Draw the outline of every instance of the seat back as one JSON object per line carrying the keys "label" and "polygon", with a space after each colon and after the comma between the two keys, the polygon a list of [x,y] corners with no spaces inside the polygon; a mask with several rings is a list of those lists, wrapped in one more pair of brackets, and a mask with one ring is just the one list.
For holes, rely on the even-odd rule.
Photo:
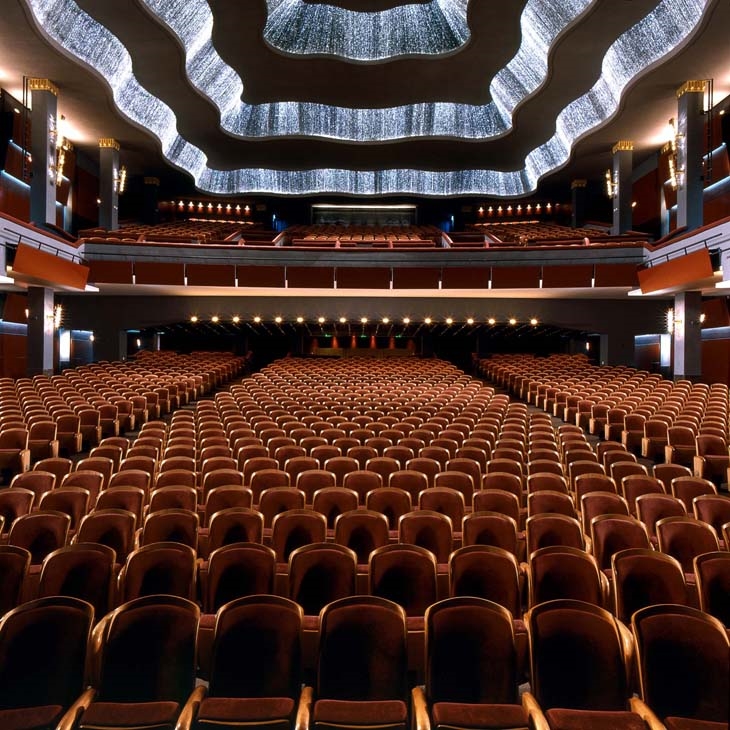
{"label": "seat back", "polygon": [[[301,632],[303,615],[301,607],[288,599],[272,595],[250,595],[230,601],[218,613],[214,637],[209,687],[209,696],[231,698],[298,698],[301,682]],[[255,657],[255,661],[241,662],[241,656]]]}
{"label": "seat back", "polygon": [[34,707],[56,705],[63,709],[68,708],[86,686],[84,673],[90,632],[95,612],[91,605],[76,598],[60,597],[42,598],[23,604],[5,614],[0,621],[0,709],[24,709],[28,716]]}
{"label": "seat back", "polygon": [[642,698],[661,720],[671,717],[726,723],[730,712],[730,663],[728,659],[730,645],[726,631],[718,620],[694,608],[664,604],[645,608],[633,614],[632,627],[636,639],[639,674]]}
{"label": "seat back", "polygon": [[329,699],[359,701],[407,700],[406,620],[404,610],[393,602],[374,596],[356,596],[333,602],[322,611],[317,679],[317,697]]}
{"label": "seat back", "polygon": [[628,633],[608,611],[593,605],[573,600],[555,600],[537,605],[528,612],[526,619],[530,641],[531,681],[532,690],[543,711],[554,708],[584,710],[617,711],[627,710],[629,694],[626,647],[631,645]]}
{"label": "seat back", "polygon": [[430,703],[445,702],[476,704],[517,704],[517,657],[511,613],[500,605],[478,597],[457,597],[444,600],[430,606],[426,613],[426,694]]}
{"label": "seat back", "polygon": [[200,610],[192,601],[173,595],[151,595],[128,601],[106,617],[95,630],[100,646],[98,675],[94,684],[98,691],[96,699],[103,702],[140,702],[171,701],[183,704],[194,687],[197,638]]}

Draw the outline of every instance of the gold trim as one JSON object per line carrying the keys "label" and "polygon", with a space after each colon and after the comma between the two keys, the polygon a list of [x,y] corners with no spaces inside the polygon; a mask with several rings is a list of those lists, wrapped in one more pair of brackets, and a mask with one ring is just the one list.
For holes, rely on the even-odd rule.
{"label": "gold trim", "polygon": [[144,184],[147,185],[151,185],[160,186],[160,179],[156,177],[144,177]]}
{"label": "gold trim", "polygon": [[677,90],[676,95],[678,99],[687,93],[705,93],[707,89],[707,80],[688,80]]}
{"label": "gold trim", "polygon": [[612,154],[615,154],[620,151],[633,151],[634,147],[633,141],[625,140],[620,140],[613,146],[612,150]]}
{"label": "gold trim", "polygon": [[120,145],[118,141],[113,138],[99,138],[99,148],[107,148],[114,149],[118,151],[120,150]]}
{"label": "gold trim", "polygon": [[664,144],[660,151],[661,156],[662,155],[673,152],[673,142],[669,141]]}
{"label": "gold trim", "polygon": [[587,180],[585,179],[576,179],[571,182],[571,189],[582,188],[588,187],[587,186]]}
{"label": "gold trim", "polygon": [[48,79],[44,78],[30,78],[28,81],[28,88],[32,91],[46,91],[51,93],[58,98],[59,92],[58,87]]}

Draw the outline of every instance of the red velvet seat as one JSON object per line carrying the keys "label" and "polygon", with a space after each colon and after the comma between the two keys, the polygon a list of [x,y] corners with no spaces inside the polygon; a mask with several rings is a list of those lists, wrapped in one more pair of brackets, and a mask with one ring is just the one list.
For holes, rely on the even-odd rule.
{"label": "red velvet seat", "polygon": [[106,616],[95,629],[99,652],[91,680],[91,688],[85,693],[75,708],[77,720],[73,723],[68,712],[69,727],[85,730],[127,727],[143,730],[173,730],[183,706],[194,688],[196,644],[199,616],[199,608],[189,600],[169,595],[152,595],[128,602]]}
{"label": "red velvet seat", "polygon": [[727,632],[717,619],[691,607],[662,604],[645,608],[635,613],[632,619],[632,628],[636,638],[641,698],[661,720],[669,730],[727,730],[730,711],[730,663],[728,659],[730,644]]}
{"label": "red velvet seat", "polygon": [[404,610],[399,606],[382,598],[359,596],[339,600],[326,606],[321,615],[321,632],[315,700],[312,709],[312,729],[317,730],[339,730],[376,727],[382,730],[406,730],[409,726],[406,673],[406,623]]}
{"label": "red velvet seat", "polygon": [[66,597],[40,598],[26,603],[5,614],[0,622],[0,726],[5,730],[45,730],[56,727],[63,714],[81,693],[85,685],[85,665],[90,632],[94,615],[93,607],[80,599]]}
{"label": "red velvet seat", "polygon": [[[216,616],[209,684],[208,688],[200,687],[193,692],[182,714],[177,730],[220,730],[224,728],[265,727],[274,730],[289,730],[294,724],[300,704],[300,692],[303,699],[311,694],[310,689],[301,690],[302,678],[300,658],[300,641],[303,610],[290,600],[272,595],[243,597],[227,603]],[[304,728],[308,726],[306,712],[300,719]],[[242,663],[241,658],[248,655],[256,660]]]}
{"label": "red velvet seat", "polygon": [[418,687],[413,691],[417,727],[432,727],[436,730],[497,728],[511,729],[527,727],[527,716],[518,699],[517,654],[511,614],[504,607],[480,598],[458,597],[444,600],[430,607],[426,614],[426,682],[424,688]]}

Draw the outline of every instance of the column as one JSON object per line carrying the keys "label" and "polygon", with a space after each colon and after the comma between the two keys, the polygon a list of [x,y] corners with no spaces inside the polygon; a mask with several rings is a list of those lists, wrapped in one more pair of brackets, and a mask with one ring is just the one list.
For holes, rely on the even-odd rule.
{"label": "column", "polygon": [[701,325],[700,318],[702,306],[702,296],[700,291],[689,291],[675,294],[674,302],[673,368],[675,379],[686,379],[698,381],[702,373],[701,350]]}
{"label": "column", "polygon": [[587,181],[584,179],[577,179],[572,181],[571,186],[571,201],[572,205],[571,224],[572,228],[580,228],[585,224],[586,216],[586,191]]}
{"label": "column", "polygon": [[31,152],[32,156],[31,203],[30,216],[31,222],[42,228],[47,224],[56,224],[56,142],[58,133],[57,124],[57,103],[58,89],[50,80],[39,78],[30,78],[28,84],[31,94],[32,111],[31,116]]}
{"label": "column", "polygon": [[159,217],[158,204],[158,197],[160,184],[160,180],[155,177],[144,177],[144,190],[142,220],[145,224],[154,225],[158,222]]}
{"label": "column", "polygon": [[633,142],[624,140],[616,143],[612,149],[612,171],[613,223],[611,233],[616,236],[632,229],[632,183],[631,179],[633,168]]}
{"label": "column", "polygon": [[120,173],[119,156],[120,144],[112,138],[101,138],[99,142],[100,154],[99,177],[99,226],[108,230],[116,230],[118,226],[118,201]]}
{"label": "column", "polygon": [[44,287],[28,287],[27,366],[27,370],[30,377],[40,374],[52,375],[54,366],[54,333],[55,329],[54,312],[54,293],[52,289]]}
{"label": "column", "polygon": [[677,157],[677,227],[685,227],[690,230],[703,226],[703,192],[704,188],[703,169],[703,158],[705,142],[704,96],[706,89],[706,81],[687,81],[677,92],[678,99],[676,153]]}

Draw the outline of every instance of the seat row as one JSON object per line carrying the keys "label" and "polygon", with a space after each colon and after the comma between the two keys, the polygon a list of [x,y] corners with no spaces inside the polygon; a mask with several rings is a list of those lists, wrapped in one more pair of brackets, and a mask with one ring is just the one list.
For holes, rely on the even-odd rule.
{"label": "seat row", "polygon": [[[246,597],[226,603],[216,614],[209,683],[195,688],[195,660],[200,614],[196,604],[176,596],[156,595],[130,601],[102,618],[91,635],[94,612],[89,604],[74,598],[41,599],[7,613],[0,624],[0,720],[6,728],[33,730],[55,726],[62,728],[220,728],[255,727],[341,729],[381,727],[396,730],[418,728],[572,728],[577,727],[728,728],[728,636],[716,620],[698,610],[669,604],[643,609],[632,616],[631,629],[603,609],[575,600],[552,600],[534,607],[526,616],[531,670],[531,689],[519,699],[516,643],[511,614],[496,603],[475,597],[453,598],[434,604],[426,610],[423,649],[427,667],[425,685],[411,688],[407,668],[407,616],[398,604],[375,596],[342,598],[327,604],[318,616],[321,629],[313,677],[301,663],[306,619],[300,606],[289,599],[269,595]],[[639,697],[633,697],[632,668],[638,669]]]}

